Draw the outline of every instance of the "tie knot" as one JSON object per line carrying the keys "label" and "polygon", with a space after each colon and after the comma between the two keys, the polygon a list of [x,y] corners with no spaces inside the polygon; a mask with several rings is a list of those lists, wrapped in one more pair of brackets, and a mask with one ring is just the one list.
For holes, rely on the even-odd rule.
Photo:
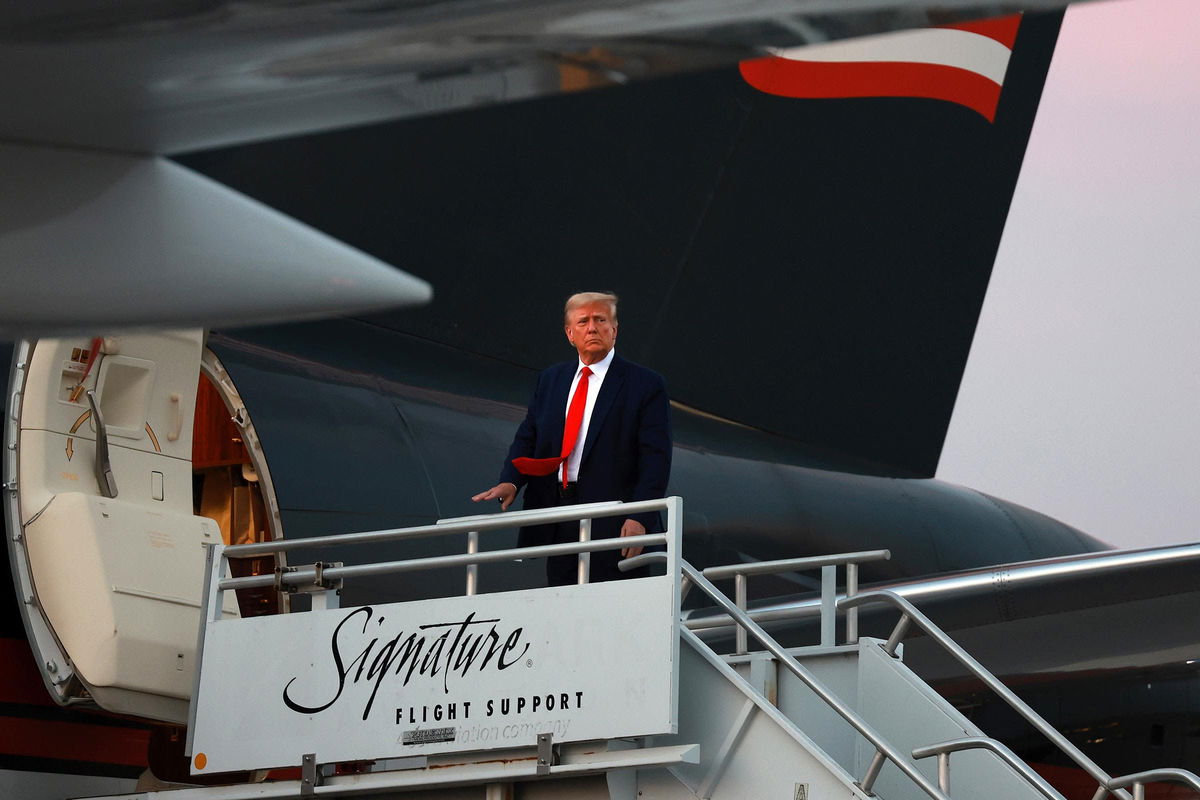
{"label": "tie knot", "polygon": [[584,366],[580,373],[582,377],[587,377],[593,374],[589,367]]}

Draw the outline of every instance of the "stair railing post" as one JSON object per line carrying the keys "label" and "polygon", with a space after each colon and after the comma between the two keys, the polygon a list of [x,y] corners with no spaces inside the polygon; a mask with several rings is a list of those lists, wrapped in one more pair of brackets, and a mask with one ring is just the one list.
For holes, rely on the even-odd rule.
{"label": "stair railing post", "polygon": [[[858,607],[853,607],[847,611],[845,627],[846,633],[846,643],[852,645],[858,643]],[[846,598],[854,597],[858,592],[859,565],[855,562],[846,564]]]}
{"label": "stair railing post", "polygon": [[907,633],[911,623],[910,617],[904,612],[898,621],[892,633],[884,647],[885,652],[890,656],[895,658],[897,648]]}
{"label": "stair railing post", "polygon": [[939,787],[944,793],[949,794],[950,772],[950,752],[943,752],[938,754],[937,759],[938,781]]}
{"label": "stair railing post", "polygon": [[831,647],[836,645],[836,627],[837,599],[836,592],[837,568],[835,564],[821,567],[821,605],[820,646],[825,647]]}
{"label": "stair railing post", "polygon": [[1109,791],[1104,785],[1100,785],[1093,796],[1092,800],[1102,800],[1109,795]]}
{"label": "stair railing post", "polygon": [[863,778],[859,783],[860,788],[868,795],[873,795],[873,787],[886,760],[885,754],[877,748],[875,754],[872,759]]}
{"label": "stair railing post", "polygon": [[[578,555],[578,571],[577,584],[587,584],[590,580],[590,564],[591,552],[580,552]],[[590,542],[592,537],[592,520],[589,518],[579,520],[579,541],[582,543]]]}
{"label": "stair railing post", "polygon": [[[734,576],[735,584],[735,603],[738,609],[745,612],[748,605],[748,591],[747,587],[748,577],[743,573],[738,573]],[[736,654],[741,655],[748,653],[748,634],[745,627],[739,624],[736,629]]]}
{"label": "stair railing post", "polygon": [[[478,564],[474,563],[466,566],[466,573],[465,596],[471,596],[477,594],[478,570]],[[479,551],[479,531],[470,531],[467,536],[467,554],[477,554]]]}

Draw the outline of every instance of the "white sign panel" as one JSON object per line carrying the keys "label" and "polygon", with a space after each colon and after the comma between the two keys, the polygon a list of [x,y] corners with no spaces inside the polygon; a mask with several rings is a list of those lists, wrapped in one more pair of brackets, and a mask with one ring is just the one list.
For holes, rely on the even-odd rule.
{"label": "white sign panel", "polygon": [[678,614],[671,577],[651,578],[213,622],[206,627],[193,742],[193,774],[299,765],[306,752],[325,763],[535,745],[538,733],[551,733],[556,742],[674,733],[677,725]]}

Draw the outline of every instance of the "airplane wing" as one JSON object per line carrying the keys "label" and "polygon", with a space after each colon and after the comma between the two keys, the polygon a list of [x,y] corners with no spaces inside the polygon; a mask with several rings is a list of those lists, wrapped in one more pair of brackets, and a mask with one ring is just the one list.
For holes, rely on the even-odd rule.
{"label": "airplane wing", "polygon": [[[0,230],[0,256],[13,265],[0,306],[0,337],[171,324],[235,325],[417,305],[430,299],[430,286],[354,249],[345,248],[154,159],[158,156],[518,100],[731,64],[776,49],[995,15],[1012,8],[976,0],[930,3],[913,0],[853,3],[813,0],[729,3],[712,0],[595,0],[585,3],[544,0],[405,2],[366,0],[292,3],[177,0],[149,3],[138,0],[102,4],[59,0],[0,10],[0,97],[6,110],[0,123],[0,174],[6,179],[5,228]],[[1013,8],[1060,7],[1062,0],[1030,0]],[[410,268],[403,258],[385,262]]]}
{"label": "airplane wing", "polygon": [[134,153],[169,154],[527,98],[731,64],[767,50],[1002,15],[1016,10],[1063,7],[1062,0],[999,3],[982,0],[877,0],[848,3],[837,0],[770,0],[766,2],[726,2],[722,0],[463,0],[436,2],[349,0],[298,3],[177,0],[150,3],[134,0],[97,5],[76,0],[10,5],[0,13],[0,94],[7,110],[0,124],[0,139]]}

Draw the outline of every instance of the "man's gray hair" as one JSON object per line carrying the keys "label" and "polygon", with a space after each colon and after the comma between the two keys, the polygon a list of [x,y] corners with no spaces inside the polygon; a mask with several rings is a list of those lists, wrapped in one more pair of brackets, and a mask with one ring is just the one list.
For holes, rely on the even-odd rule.
{"label": "man's gray hair", "polygon": [[605,302],[609,304],[610,308],[611,321],[615,324],[617,320],[617,310],[618,298],[616,294],[611,292],[583,292],[574,294],[567,299],[564,309],[564,323],[569,322],[569,313],[580,306],[598,302]]}

